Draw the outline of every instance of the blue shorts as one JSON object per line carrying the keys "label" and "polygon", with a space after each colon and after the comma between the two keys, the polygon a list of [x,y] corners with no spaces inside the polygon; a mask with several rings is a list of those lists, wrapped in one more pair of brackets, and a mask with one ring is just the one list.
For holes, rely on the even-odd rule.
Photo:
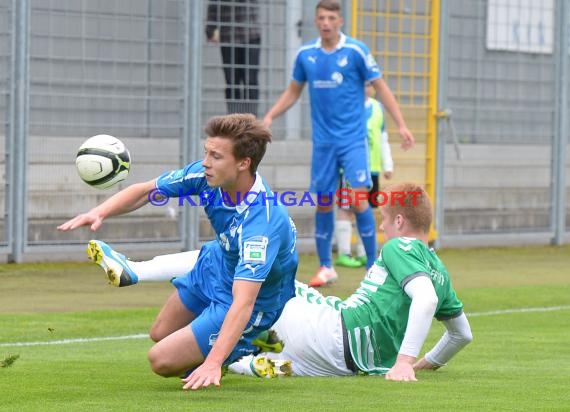
{"label": "blue shorts", "polygon": [[335,193],[338,187],[340,171],[342,169],[345,177],[352,188],[369,188],[372,186],[371,175],[369,166],[368,143],[366,137],[361,140],[353,142],[350,146],[340,146],[329,144],[314,144],[312,155],[310,193],[324,194]]}
{"label": "blue shorts", "polygon": [[[221,268],[222,253],[217,242],[210,242],[202,247],[194,268],[184,276],[173,280],[173,284],[177,289],[180,300],[188,310],[195,314],[196,318],[191,322],[190,326],[204,357],[208,355],[218,336],[223,322],[230,306],[228,298],[232,296],[232,291],[220,290],[217,269]],[[254,311],[242,336],[224,363],[229,364],[244,356],[258,351],[257,347],[253,346],[251,342],[262,332],[270,328],[277,319],[281,311],[267,312]]]}
{"label": "blue shorts", "polygon": [[[371,176],[372,186],[368,193],[369,193],[368,201],[370,208],[377,208],[380,201],[378,198],[380,189],[379,184],[380,178],[379,174],[372,174]],[[350,188],[345,179],[343,174],[341,172],[339,182],[339,189]],[[350,210],[350,204],[344,204],[344,202],[339,202],[338,207],[339,209]]]}

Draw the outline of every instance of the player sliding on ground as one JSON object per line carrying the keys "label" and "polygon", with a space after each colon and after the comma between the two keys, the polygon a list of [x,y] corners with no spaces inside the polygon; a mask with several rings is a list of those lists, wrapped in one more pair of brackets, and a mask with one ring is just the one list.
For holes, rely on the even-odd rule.
{"label": "player sliding on ground", "polygon": [[[176,289],[167,300],[151,328],[150,337],[156,342],[149,351],[148,358],[153,371],[162,376],[179,376],[189,372],[182,388],[195,390],[213,384],[219,386],[224,363],[230,363],[249,353],[255,353],[258,349],[251,343],[260,333],[269,329],[280,315],[287,300],[294,296],[294,280],[298,262],[296,247],[296,229],[285,208],[279,204],[265,204],[260,199],[263,195],[275,196],[256,170],[272,137],[270,131],[251,114],[234,114],[210,119],[205,128],[204,158],[181,169],[167,172],[155,179],[129,186],[86,213],[81,214],[59,226],[60,231],[69,231],[85,225],[96,231],[108,217],[130,212],[150,202],[154,195],[164,198],[208,193],[210,202],[205,202],[204,210],[216,234],[216,241],[206,244],[198,255],[194,254],[192,269],[183,277],[178,277],[173,283]],[[119,286],[136,282],[136,275],[126,272],[118,274],[117,282]],[[118,256],[100,244],[103,264]],[[238,201],[245,192],[249,198]]]}
{"label": "player sliding on ground", "polygon": [[[292,361],[293,374],[308,376],[346,376],[361,372],[374,375],[385,375],[388,380],[416,381],[415,371],[419,369],[439,369],[472,340],[471,330],[461,302],[457,297],[446,268],[434,251],[428,247],[428,233],[432,219],[432,208],[427,194],[417,184],[401,183],[388,188],[388,192],[408,192],[402,203],[387,204],[381,207],[382,227],[386,240],[379,257],[367,273],[357,290],[346,301],[332,296],[326,297],[303,283],[296,282],[296,297],[288,301],[281,316],[272,328],[285,345],[281,353],[267,353],[246,357],[230,366],[230,370],[240,373],[271,376],[279,373],[279,360]],[[165,255],[146,262],[132,262],[120,257],[101,241],[92,241],[89,246],[91,258],[104,267],[115,285],[123,283],[120,279],[129,278],[129,282],[167,279],[173,276],[183,276],[191,265],[192,255]],[[418,361],[418,356],[430,328],[433,317],[441,321],[447,329],[438,343]]]}

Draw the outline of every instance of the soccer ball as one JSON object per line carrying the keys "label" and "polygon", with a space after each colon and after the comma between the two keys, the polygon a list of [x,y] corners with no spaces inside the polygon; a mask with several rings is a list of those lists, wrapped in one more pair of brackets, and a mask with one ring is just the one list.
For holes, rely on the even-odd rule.
{"label": "soccer ball", "polygon": [[131,161],[129,152],[123,143],[115,137],[109,135],[101,134],[89,138],[79,147],[76,158],[76,166],[78,173],[82,180],[91,186],[100,189],[106,189],[126,179],[129,173]]}

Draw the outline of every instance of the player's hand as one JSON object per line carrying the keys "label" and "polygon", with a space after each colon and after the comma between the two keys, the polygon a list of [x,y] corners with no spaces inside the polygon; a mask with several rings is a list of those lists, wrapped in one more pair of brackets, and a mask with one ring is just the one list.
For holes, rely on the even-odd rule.
{"label": "player's hand", "polygon": [[441,366],[433,364],[428,361],[423,357],[413,365],[414,370],[436,370]]}
{"label": "player's hand", "polygon": [[390,180],[392,178],[393,172],[389,171],[385,171],[384,173],[383,171],[383,177],[388,180]]}
{"label": "player's hand", "polygon": [[62,231],[66,231],[73,230],[81,226],[90,225],[90,230],[95,231],[101,227],[103,220],[101,216],[92,212],[87,212],[89,213],[80,214],[57,227],[57,230]]}
{"label": "player's hand", "polygon": [[399,133],[402,139],[402,143],[401,146],[403,150],[407,150],[413,147],[415,143],[415,139],[413,135],[407,127],[402,127],[399,129]]}
{"label": "player's hand", "polygon": [[395,365],[391,368],[385,376],[386,380],[401,381],[417,381],[412,363],[397,361]]}
{"label": "player's hand", "polygon": [[207,387],[213,384],[219,388],[222,375],[221,368],[219,365],[204,363],[196,369],[187,377],[182,379],[184,383],[183,388],[185,390],[198,390],[202,388]]}

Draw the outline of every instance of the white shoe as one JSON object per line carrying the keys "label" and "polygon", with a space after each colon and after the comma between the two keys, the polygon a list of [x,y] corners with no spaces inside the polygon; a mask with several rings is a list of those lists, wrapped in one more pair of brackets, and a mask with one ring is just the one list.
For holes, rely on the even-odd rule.
{"label": "white shoe", "polygon": [[336,282],[338,279],[338,275],[334,269],[329,267],[321,266],[314,277],[309,281],[308,285],[311,287],[319,287],[327,285]]}
{"label": "white shoe", "polygon": [[87,255],[90,260],[98,265],[105,270],[110,284],[119,287],[129,286],[138,283],[138,278],[136,275],[128,265],[127,260],[124,255],[114,251],[109,245],[102,241],[96,240],[92,240],[88,242],[87,251]]}

